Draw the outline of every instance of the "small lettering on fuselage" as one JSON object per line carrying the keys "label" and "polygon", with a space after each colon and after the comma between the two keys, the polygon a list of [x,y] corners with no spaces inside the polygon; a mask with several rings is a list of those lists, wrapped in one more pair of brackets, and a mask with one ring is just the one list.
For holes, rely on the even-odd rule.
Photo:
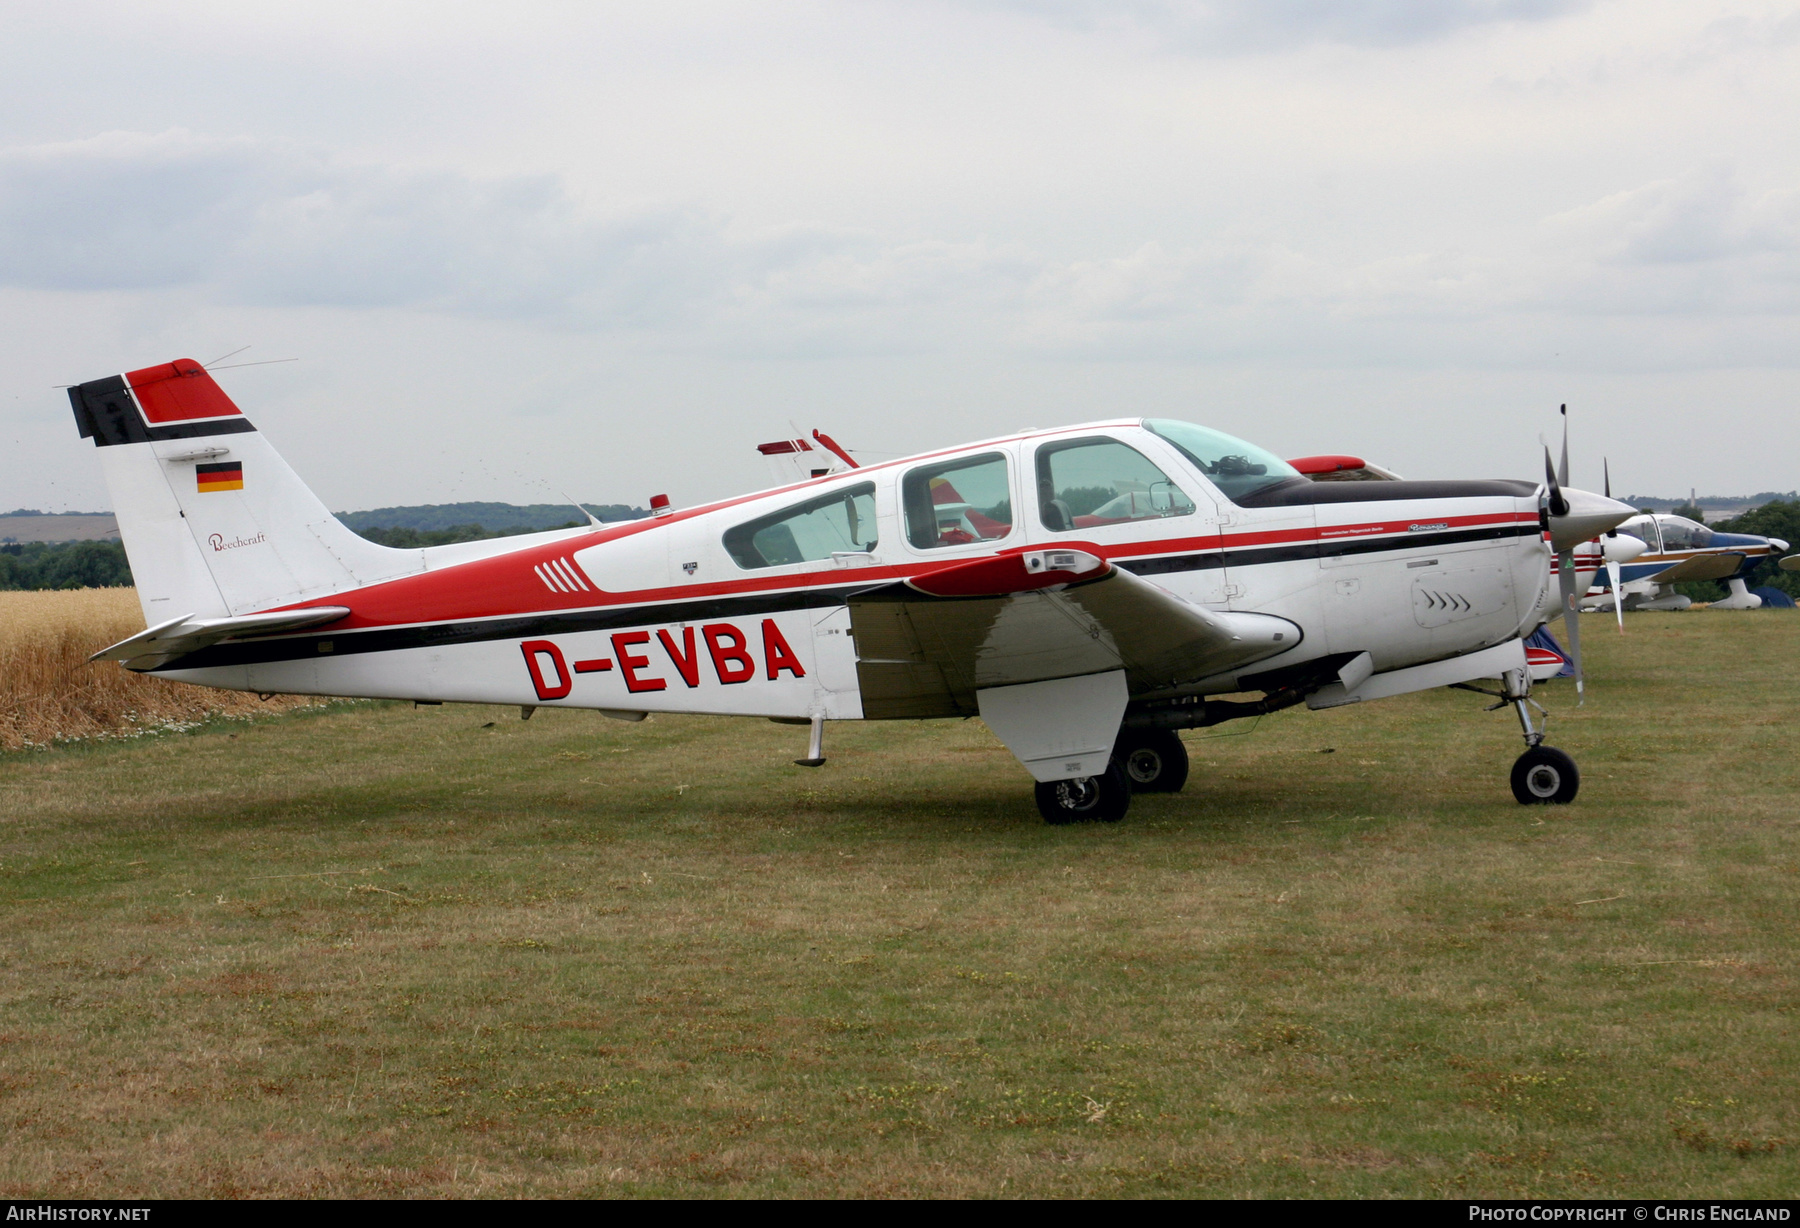
{"label": "small lettering on fuselage", "polygon": [[[544,639],[521,641],[521,652],[535,693],[542,702],[567,698],[573,690],[576,675],[617,670],[629,693],[664,691],[676,680],[690,690],[706,685],[736,685],[750,682],[759,673],[759,662],[751,647],[751,637],[733,623],[717,623],[682,627],[677,634],[667,629],[618,632],[609,636],[613,656],[576,660],[571,665],[556,642]],[[803,666],[774,619],[763,619],[759,628],[761,668],[765,681],[777,681],[784,672],[797,679],[807,676]]]}
{"label": "small lettering on fuselage", "polygon": [[1414,523],[1408,525],[1408,532],[1418,532],[1443,530],[1449,527],[1447,522],[1436,522],[1432,523]]}

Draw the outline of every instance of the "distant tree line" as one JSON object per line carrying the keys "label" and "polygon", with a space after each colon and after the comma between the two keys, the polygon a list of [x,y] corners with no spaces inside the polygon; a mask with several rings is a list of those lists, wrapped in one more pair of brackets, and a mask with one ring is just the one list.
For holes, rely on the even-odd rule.
{"label": "distant tree line", "polygon": [[[503,530],[529,532],[564,526],[575,509],[573,504],[516,505],[492,502],[466,502],[448,504],[401,506],[335,514],[342,523],[354,530],[407,528],[427,532],[460,532],[474,525],[490,535]],[[637,519],[649,515],[645,509],[623,504],[585,504],[579,506],[603,522]],[[473,538],[454,538],[441,544]]]}
{"label": "distant tree line", "polygon": [[0,544],[0,591],[45,590],[129,586],[134,582],[120,542],[95,540],[51,543]]}
{"label": "distant tree line", "polygon": [[[121,542],[94,540],[76,542],[0,544],[0,591],[68,589],[133,585],[133,577]],[[510,536],[553,529],[578,527],[587,522],[568,519],[563,522],[491,529],[475,522],[438,529],[420,529],[404,526],[367,527],[356,529],[360,536],[379,544],[400,549],[414,549]]]}
{"label": "distant tree line", "polygon": [[571,520],[561,524],[497,529],[489,529],[479,524],[454,525],[443,529],[425,530],[404,526],[370,527],[357,529],[358,534],[368,540],[393,548],[414,549],[519,535],[556,529],[578,527],[587,522]]}

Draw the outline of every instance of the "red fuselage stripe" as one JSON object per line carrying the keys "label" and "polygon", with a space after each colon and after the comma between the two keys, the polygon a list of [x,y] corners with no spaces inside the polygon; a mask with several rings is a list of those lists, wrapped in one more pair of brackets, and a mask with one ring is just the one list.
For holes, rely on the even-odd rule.
{"label": "red fuselage stripe", "polygon": [[[385,627],[522,615],[563,610],[646,604],[907,579],[974,559],[917,560],[895,565],[674,585],[626,592],[582,592],[561,575],[567,601],[545,603],[546,587],[534,573],[540,568],[560,574],[556,565],[572,553],[619,537],[608,529],[586,535],[330,596],[331,604],[350,604],[354,612],[335,626],[342,629]],[[1413,526],[1434,531],[1536,524],[1537,515],[1521,511],[1414,519],[1147,540],[1106,545],[1080,544],[1110,561],[1196,553],[1216,553],[1261,546],[1392,538],[1393,549],[1403,548],[1414,536]]]}

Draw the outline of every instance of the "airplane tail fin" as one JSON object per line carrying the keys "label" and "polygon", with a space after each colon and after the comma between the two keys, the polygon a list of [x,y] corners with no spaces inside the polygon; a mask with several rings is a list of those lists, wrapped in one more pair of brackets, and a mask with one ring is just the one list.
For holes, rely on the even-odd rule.
{"label": "airplane tail fin", "polygon": [[320,597],[424,569],[420,552],[388,549],[359,537],[335,519],[199,363],[184,359],[84,383],[68,390],[81,436],[94,439],[147,622],[153,625],[176,616],[233,617]]}

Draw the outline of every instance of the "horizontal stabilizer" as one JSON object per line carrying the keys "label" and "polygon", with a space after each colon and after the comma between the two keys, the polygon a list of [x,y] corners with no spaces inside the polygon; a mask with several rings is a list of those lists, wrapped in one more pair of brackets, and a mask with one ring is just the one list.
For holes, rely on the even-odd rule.
{"label": "horizontal stabilizer", "polygon": [[93,655],[89,661],[112,660],[124,662],[129,669],[151,669],[171,659],[226,640],[298,631],[335,622],[352,612],[346,607],[326,606],[225,618],[202,619],[189,614],[160,623]]}

